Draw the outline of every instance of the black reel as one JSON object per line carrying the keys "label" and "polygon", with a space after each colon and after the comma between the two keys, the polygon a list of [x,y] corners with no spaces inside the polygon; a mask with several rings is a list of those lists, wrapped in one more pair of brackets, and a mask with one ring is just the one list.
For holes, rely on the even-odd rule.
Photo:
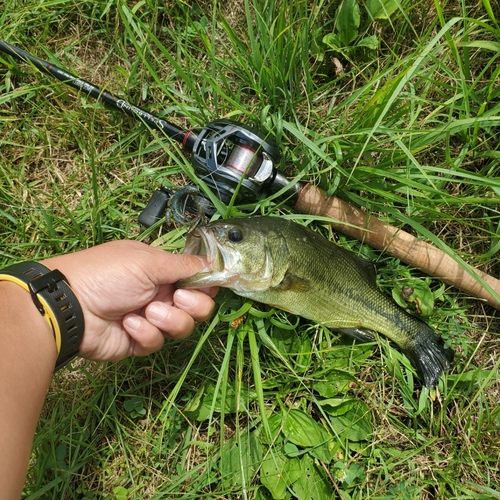
{"label": "black reel", "polygon": [[[222,201],[228,205],[235,192],[237,202],[251,202],[267,192],[276,192],[288,184],[288,180],[278,172],[275,165],[280,161],[280,152],[274,141],[255,129],[227,119],[222,119],[212,122],[196,134],[194,142],[192,136],[187,136],[185,142],[188,150],[192,144],[192,164],[197,174],[217,196]],[[163,187],[154,193],[152,199],[139,217],[139,222],[149,228],[164,215],[171,193]],[[193,206],[203,206],[207,216],[212,216],[215,210],[208,200],[200,195]],[[297,194],[298,185],[289,196]]]}
{"label": "black reel", "polygon": [[192,150],[192,162],[195,170],[198,175],[224,203],[228,204],[237,189],[237,201],[253,201],[272,184],[277,173],[275,166],[280,160],[280,151],[272,139],[266,138],[263,134],[256,130],[233,121],[221,119],[211,123],[200,132]]}

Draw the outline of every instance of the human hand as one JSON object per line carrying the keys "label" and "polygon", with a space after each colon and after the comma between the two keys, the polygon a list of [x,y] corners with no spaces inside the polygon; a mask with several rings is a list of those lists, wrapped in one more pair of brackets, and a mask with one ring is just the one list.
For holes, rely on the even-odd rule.
{"label": "human hand", "polygon": [[136,241],[125,240],[106,243],[89,249],[44,260],[42,263],[52,269],[59,269],[66,277],[82,307],[85,321],[85,331],[79,354],[84,358],[102,361],[117,361],[133,355],[138,356],[148,355],[162,347],[166,336],[177,339],[186,337],[192,333],[196,321],[205,321],[213,311],[214,303],[212,298],[217,292],[216,288],[205,290],[186,290],[176,289],[175,284],[178,280],[194,274],[206,265],[203,257],[173,254]]}

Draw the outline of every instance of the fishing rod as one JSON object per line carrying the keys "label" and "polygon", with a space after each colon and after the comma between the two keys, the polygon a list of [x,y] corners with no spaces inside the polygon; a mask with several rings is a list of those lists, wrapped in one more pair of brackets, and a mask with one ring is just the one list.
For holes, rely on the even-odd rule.
{"label": "fishing rod", "polygon": [[[0,39],[0,51],[35,66],[39,70],[52,76],[65,84],[102,102],[109,106],[143,122],[148,127],[159,131],[168,137],[180,143],[190,155],[195,172],[224,203],[228,204],[236,191],[238,201],[253,201],[262,194],[275,193],[284,189],[284,196],[292,199],[298,195],[300,186],[290,185],[289,180],[280,173],[275,166],[281,159],[280,151],[273,139],[252,128],[241,123],[226,119],[220,119],[210,123],[201,130],[184,130],[175,125],[107,92],[51,63],[38,58],[27,52]],[[164,188],[155,191],[150,201],[139,217],[139,222],[148,228],[161,219],[165,212],[172,193]],[[197,196],[193,207],[202,206],[209,216],[214,210],[209,201],[202,196]]]}
{"label": "fishing rod", "polygon": [[[500,280],[466,264],[461,265],[443,250],[421,240],[334,196],[328,197],[322,189],[310,184],[292,183],[276,169],[281,157],[279,149],[272,138],[251,127],[238,122],[224,119],[213,121],[201,130],[184,130],[87,82],[49,62],[40,59],[0,39],[0,51],[28,63],[68,85],[123,112],[180,143],[191,156],[191,160],[195,171],[220,200],[227,204],[235,194],[238,201],[253,201],[262,195],[279,193],[296,212],[329,217],[333,228],[356,239],[385,252],[418,269],[484,301],[499,310]],[[159,220],[164,214],[172,193],[164,187],[154,192],[151,200],[139,217],[139,221],[148,228]],[[191,205],[195,208],[201,206],[209,215],[215,211],[206,197],[200,196]]]}

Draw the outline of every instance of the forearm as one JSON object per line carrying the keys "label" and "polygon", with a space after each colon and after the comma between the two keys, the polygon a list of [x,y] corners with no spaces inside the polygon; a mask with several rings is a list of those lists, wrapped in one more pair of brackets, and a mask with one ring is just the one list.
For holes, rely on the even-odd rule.
{"label": "forearm", "polygon": [[[105,361],[117,361],[127,357],[147,355],[161,348],[167,335],[173,338],[183,338],[191,333],[196,321],[205,321],[211,314],[214,304],[209,294],[216,294],[215,288],[207,293],[197,290],[176,290],[175,282],[195,273],[207,265],[205,260],[199,256],[174,255],[135,241],[115,241],[82,251],[45,260],[41,263],[52,269],[57,269],[66,276],[78,301],[84,318],[62,314],[67,308],[61,296],[49,296],[61,306],[58,310],[49,307],[59,325],[59,310],[64,318],[64,328],[56,329],[56,336],[60,341],[63,362],[78,348],[79,355],[91,359]],[[0,281],[0,403],[2,410],[0,421],[0,499],[18,500],[22,491],[37,423],[56,362],[57,350],[52,329],[33,303],[29,293],[15,282]],[[80,339],[80,331],[75,331],[75,320],[81,328],[85,327],[85,335]]]}
{"label": "forearm", "polygon": [[37,423],[51,378],[57,355],[53,333],[47,322],[37,310],[28,293],[15,283],[0,282],[0,406],[2,410],[2,417],[0,421],[0,483],[2,490],[2,498],[16,500],[20,498],[31,451],[33,439]]}

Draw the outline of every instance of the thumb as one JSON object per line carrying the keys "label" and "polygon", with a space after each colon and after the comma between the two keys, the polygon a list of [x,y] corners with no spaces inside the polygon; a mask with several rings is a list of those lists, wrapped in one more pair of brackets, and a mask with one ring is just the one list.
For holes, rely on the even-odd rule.
{"label": "thumb", "polygon": [[156,285],[171,284],[194,274],[208,266],[208,262],[205,256],[195,256],[184,254],[173,254],[166,251],[151,247],[147,247],[151,252],[151,259],[148,259],[148,275],[152,283]]}

